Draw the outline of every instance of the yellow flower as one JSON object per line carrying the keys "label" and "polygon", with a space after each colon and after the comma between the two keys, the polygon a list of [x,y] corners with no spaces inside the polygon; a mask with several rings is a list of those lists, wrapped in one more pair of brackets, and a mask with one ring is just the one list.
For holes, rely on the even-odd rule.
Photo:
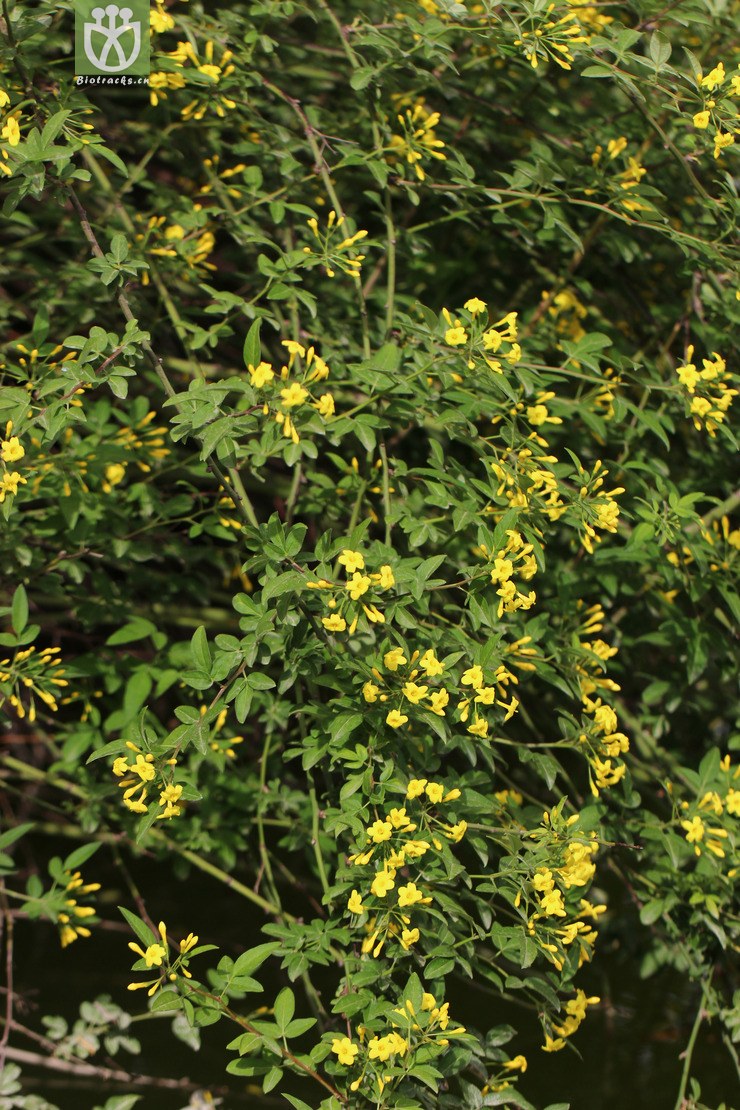
{"label": "yellow flower", "polygon": [[17,461],[24,457],[25,451],[17,436],[12,436],[7,440],[0,443],[0,457],[4,463],[12,463]]}
{"label": "yellow flower", "polygon": [[549,892],[541,899],[540,906],[543,913],[547,916],[558,916],[563,917],[567,915],[564,906],[562,893],[558,889],[554,889]]}
{"label": "yellow flower", "polygon": [[356,571],[364,569],[365,565],[364,558],[361,553],[347,549],[343,549],[338,559],[339,564],[344,566],[347,574],[352,574]]}
{"label": "yellow flower", "polygon": [[138,754],[135,763],[131,766],[131,770],[144,782],[153,780],[155,776],[155,769],[153,765],[153,757],[150,755],[147,757],[141,754]]}
{"label": "yellow flower", "polygon": [[445,827],[445,836],[449,839],[456,843],[460,842],[464,836],[468,826],[466,821],[462,820],[458,824]]}
{"label": "yellow flower", "polygon": [[395,578],[391,566],[386,564],[381,566],[379,574],[379,584],[382,589],[388,589],[395,585]]}
{"label": "yellow flower", "polygon": [[427,696],[428,690],[428,686],[421,686],[412,681],[407,681],[403,687],[403,695],[413,704],[417,704]]}
{"label": "yellow flower", "polygon": [[248,370],[252,386],[257,389],[262,388],[275,378],[274,372],[270,364],[264,362],[260,362],[257,367],[248,366]]}
{"label": "yellow flower", "polygon": [[712,90],[716,88],[723,83],[726,75],[723,63],[719,62],[706,76],[701,79],[700,83],[702,87]]}
{"label": "yellow flower", "polygon": [[406,951],[420,939],[420,932],[418,928],[411,929],[403,928],[400,940],[401,945]]}
{"label": "yellow flower", "polygon": [[322,618],[322,623],[328,631],[337,632],[342,632],[346,630],[347,626],[346,621],[338,614],[332,614],[331,616]]}
{"label": "yellow flower", "polygon": [[294,382],[288,387],[282,390],[280,394],[283,406],[286,408],[291,408],[303,403],[308,396],[308,391],[298,383]]}
{"label": "yellow flower", "polygon": [[408,722],[408,716],[396,710],[392,710],[387,714],[386,723],[393,728],[399,728]]}
{"label": "yellow flower", "polygon": [[694,126],[699,129],[706,129],[708,126],[710,118],[710,114],[708,110],[702,110],[693,115],[693,122]]}
{"label": "yellow flower", "polygon": [[702,840],[704,836],[705,828],[703,821],[700,817],[696,816],[691,820],[685,820],[680,823],[685,832],[686,841],[696,844]]}
{"label": "yellow flower", "polygon": [[151,9],[149,15],[150,27],[157,33],[162,33],[173,29],[175,25],[174,21],[171,15],[162,9]]}
{"label": "yellow flower", "polygon": [[335,407],[333,396],[328,393],[321,396],[314,404],[321,416],[326,419],[334,415]]}
{"label": "yellow flower", "polygon": [[425,791],[427,784],[427,779],[411,779],[408,785],[406,797],[411,800],[421,796]]}
{"label": "yellow flower", "polygon": [[385,623],[385,615],[374,605],[368,605],[363,602],[363,609],[368,619],[373,623]]}
{"label": "yellow flower", "polygon": [[191,932],[187,937],[181,940],[179,946],[181,954],[185,954],[197,945],[199,937]]}
{"label": "yellow flower", "polygon": [[125,466],[118,463],[107,465],[105,472],[105,480],[103,484],[103,488],[105,492],[110,492],[111,489],[122,481],[126,474]]}
{"label": "yellow flower", "polygon": [[159,815],[159,819],[168,819],[174,816],[179,816],[181,812],[181,807],[177,804],[183,792],[183,787],[180,785],[168,784],[160,794],[159,805],[164,809],[163,813]]}
{"label": "yellow flower", "polygon": [[532,885],[536,891],[546,893],[552,891],[554,887],[554,880],[551,871],[547,868],[540,868],[534,876],[532,880]]}
{"label": "yellow flower", "polygon": [[392,834],[392,824],[388,821],[377,820],[367,829],[368,837],[372,842],[377,844],[389,840]]}
{"label": "yellow flower", "polygon": [[620,136],[619,138],[611,140],[607,143],[607,150],[610,160],[612,160],[618,156],[627,146],[627,140],[624,136]]}
{"label": "yellow flower", "polygon": [[437,659],[434,649],[428,649],[421,657],[418,664],[428,677],[434,677],[444,672],[444,664]]}
{"label": "yellow flower", "polygon": [[365,702],[369,703],[373,703],[377,701],[379,693],[379,687],[370,681],[367,681],[362,688],[362,692]]}
{"label": "yellow flower", "polygon": [[352,578],[346,582],[345,587],[348,591],[352,600],[356,601],[367,592],[371,585],[371,580],[368,576],[355,572]]}
{"label": "yellow flower", "polygon": [[394,648],[385,653],[384,658],[384,665],[388,670],[395,671],[402,665],[407,663],[408,661],[404,654],[403,649],[399,648]]}
{"label": "yellow flower", "polygon": [[432,901],[429,897],[425,898],[420,890],[417,888],[415,883],[411,882],[404,886],[398,888],[398,905],[402,908],[411,906],[419,903],[423,904]]}
{"label": "yellow flower", "polygon": [[467,341],[468,337],[467,333],[462,326],[455,326],[446,330],[445,335],[445,340],[449,345],[454,346],[464,345]]}
{"label": "yellow flower", "polygon": [[476,691],[484,685],[484,678],[481,666],[475,665],[465,671],[461,678],[462,685],[471,685]]}
{"label": "yellow flower", "polygon": [[549,1034],[545,1034],[545,1043],[542,1047],[542,1050],[546,1052],[557,1052],[564,1048],[566,1043],[564,1039],[560,1038],[552,1038]]}
{"label": "yellow flower", "polygon": [[340,1038],[335,1038],[332,1040],[331,1051],[337,1055],[339,1063],[345,1066],[352,1066],[359,1051],[359,1047],[353,1044],[347,1036]]}
{"label": "yellow flower", "polygon": [[508,1070],[526,1072],[527,1068],[527,1062],[526,1057],[520,1054],[510,1060],[503,1063],[503,1067]]}
{"label": "yellow flower", "polygon": [[487,736],[489,727],[487,721],[482,718],[476,718],[473,724],[469,725],[467,730],[470,734],[484,738]]}
{"label": "yellow flower", "polygon": [[426,795],[433,804],[438,804],[442,802],[444,795],[444,788],[441,784],[435,783],[428,783],[426,786]]}
{"label": "yellow flower", "polygon": [[362,898],[358,891],[353,889],[348,900],[348,909],[351,914],[360,914],[366,911],[362,903]]}
{"label": "yellow flower", "polygon": [[444,709],[449,702],[449,695],[447,691],[443,689],[435,692],[430,695],[430,703],[429,707],[434,714],[440,716],[444,716]]}
{"label": "yellow flower", "polygon": [[134,952],[144,959],[147,967],[157,966],[161,966],[164,958],[167,953],[166,948],[161,945],[156,943],[151,945],[144,951],[139,945],[134,942],[129,942],[128,947]]}
{"label": "yellow flower", "polygon": [[385,896],[395,885],[395,872],[389,871],[385,870],[377,872],[371,885],[371,893],[375,896],[381,898]]}
{"label": "yellow flower", "polygon": [[722,150],[735,143],[735,138],[733,134],[729,133],[723,133],[716,131],[714,138],[714,158],[717,159],[720,157]]}
{"label": "yellow flower", "polygon": [[9,117],[1,131],[0,136],[8,142],[11,147],[17,146],[20,140],[20,131],[17,119],[13,117]]}
{"label": "yellow flower", "polygon": [[474,318],[486,309],[486,303],[475,296],[464,303],[464,307]]}

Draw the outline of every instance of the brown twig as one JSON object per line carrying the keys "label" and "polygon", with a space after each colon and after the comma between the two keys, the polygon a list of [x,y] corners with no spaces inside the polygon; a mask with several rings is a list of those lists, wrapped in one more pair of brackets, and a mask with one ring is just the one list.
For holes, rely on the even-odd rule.
{"label": "brown twig", "polygon": [[74,1075],[95,1077],[108,1082],[114,1082],[134,1086],[147,1086],[178,1090],[192,1091],[199,1089],[203,1085],[194,1083],[186,1078],[176,1079],[132,1074],[122,1070],[107,1068],[80,1061],[72,1061],[15,1048],[8,1048],[6,1052],[7,1058],[23,1064]]}
{"label": "brown twig", "polygon": [[6,1058],[11,1054],[8,1045],[10,1030],[13,1019],[13,1001],[14,997],[13,984],[13,917],[10,912],[3,884],[2,893],[3,930],[5,937],[6,961],[6,1007],[4,1028],[0,1042],[0,1073],[3,1070]]}

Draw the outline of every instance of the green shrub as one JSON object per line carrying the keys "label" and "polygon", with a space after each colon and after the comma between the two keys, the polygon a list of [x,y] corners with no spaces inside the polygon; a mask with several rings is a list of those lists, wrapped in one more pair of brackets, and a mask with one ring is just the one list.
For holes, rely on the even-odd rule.
{"label": "green shrub", "polygon": [[[56,924],[65,948],[110,914],[95,881],[94,849],[113,843],[123,885],[154,855],[186,876],[199,869],[227,886],[235,919],[244,898],[263,912],[265,942],[213,956],[221,932],[186,893],[176,908],[121,895],[137,961],[130,987],[154,1012],[177,1013],[182,1037],[221,1019],[236,1025],[225,1069],[271,1090],[293,1072],[285,1099],[296,1108],[530,1106],[509,1001],[523,1002],[522,1030],[540,1022],[545,1053],[566,1048],[597,998],[585,986],[604,931],[638,930],[643,975],[673,966],[702,993],[683,1068],[676,1063],[677,1107],[700,1105],[689,1080],[694,1043],[704,1017],[715,1018],[736,1064],[737,841],[740,789],[734,695],[738,552],[730,359],[738,313],[735,164],[739,74],[730,72],[732,12],[717,0],[617,3],[400,1],[398,7],[284,3],[154,6],[150,88],[82,88],[72,80],[72,3],[5,4],[0,22],[0,181],[4,198],[0,288],[1,552],[7,619],[0,641],[0,700],[8,725],[4,853],[44,830],[84,844],[26,877],[22,854],[1,856],[8,953],[14,908]],[[125,1029],[109,999],[84,1029]],[[29,1106],[8,1063],[0,1105]],[[458,990],[470,978],[487,994],[489,1022]],[[266,960],[284,980],[277,997],[259,997]],[[201,938],[166,933],[196,910]],[[17,804],[31,781],[39,788],[30,807]]]}

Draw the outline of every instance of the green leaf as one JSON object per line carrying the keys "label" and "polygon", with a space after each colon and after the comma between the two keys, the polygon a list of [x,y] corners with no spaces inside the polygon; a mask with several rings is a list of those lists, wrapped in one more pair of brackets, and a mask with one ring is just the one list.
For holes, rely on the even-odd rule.
{"label": "green leaf", "polygon": [[112,755],[119,755],[122,751],[122,740],[116,740],[108,743],[101,748],[92,753],[88,758],[86,762],[88,764],[93,762],[99,759],[108,757]]}
{"label": "green leaf", "polygon": [[205,629],[201,624],[196,630],[191,640],[191,648],[192,654],[197,666],[202,670],[208,674],[210,672],[212,664],[212,658]]}
{"label": "green leaf", "polygon": [[183,1005],[183,1000],[176,991],[170,989],[166,989],[159,992],[155,995],[151,1004],[151,1012],[181,1010]]}
{"label": "green leaf", "polygon": [[283,1073],[280,1067],[275,1066],[268,1071],[263,1080],[263,1092],[268,1093],[276,1087],[281,1081],[283,1077]]}
{"label": "green leaf", "polygon": [[147,947],[154,943],[158,938],[155,934],[144,921],[124,907],[118,906],[118,909],[142,944]]}
{"label": "green leaf", "polygon": [[253,690],[258,691],[262,691],[274,688],[276,684],[274,680],[268,676],[258,672],[252,672],[247,676],[246,681],[249,687]]}
{"label": "green leaf", "polygon": [[0,835],[0,850],[3,850],[19,839],[34,827],[33,823],[25,823],[9,829]]}
{"label": "green leaf", "polygon": [[672,50],[672,46],[669,40],[660,31],[655,31],[651,36],[649,42],[649,53],[651,58],[654,63],[656,70],[662,68],[671,56]]}
{"label": "green leaf", "polygon": [[293,992],[289,987],[285,987],[278,995],[274,1005],[274,1015],[281,1034],[284,1035],[295,1013],[295,997]]}
{"label": "green leaf", "polygon": [[249,975],[263,964],[268,957],[278,950],[281,946],[279,942],[267,942],[249,950],[241,954],[234,962],[232,970],[232,975],[239,976]]}
{"label": "green leaf", "polygon": [[362,724],[363,718],[361,714],[355,713],[344,713],[337,716],[332,722],[329,729],[330,735],[333,741],[338,745],[343,743],[349,736],[354,731]]}
{"label": "green leaf", "polygon": [[126,1095],[118,1095],[110,1097],[102,1107],[95,1107],[94,1110],[131,1110],[142,1096],[137,1094],[128,1094]]}
{"label": "green leaf", "polygon": [[100,842],[91,844],[84,845],[73,851],[64,861],[64,869],[70,871],[74,871],[94,855],[101,846]]}
{"label": "green leaf", "polygon": [[11,620],[13,629],[16,635],[20,635],[24,630],[26,626],[29,612],[27,595],[25,589],[21,583],[15,590],[12,601],[11,614]]}
{"label": "green leaf", "polygon": [[261,318],[257,318],[251,326],[248,332],[244,343],[243,354],[245,366],[250,366],[257,367],[261,360],[261,345],[260,340]]}
{"label": "green leaf", "polygon": [[157,630],[156,626],[150,621],[141,617],[136,617],[110,636],[105,642],[109,646],[117,646],[126,644],[136,642],[154,634]]}

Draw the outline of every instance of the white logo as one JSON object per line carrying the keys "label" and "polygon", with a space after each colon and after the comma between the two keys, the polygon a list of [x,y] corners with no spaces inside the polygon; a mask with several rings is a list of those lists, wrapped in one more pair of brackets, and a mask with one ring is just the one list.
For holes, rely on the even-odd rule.
{"label": "white logo", "polygon": [[[141,48],[141,25],[139,21],[132,22],[133,11],[127,7],[119,8],[118,4],[108,4],[105,9],[101,7],[94,8],[91,13],[94,23],[84,22],[84,51],[91,63],[104,72],[117,73],[130,67],[138,56]],[[127,57],[120,40],[129,32],[133,32],[133,44]],[[96,45],[99,49],[99,53],[95,50]],[[103,22],[107,15],[107,23]],[[112,53],[113,60],[109,61]]]}

